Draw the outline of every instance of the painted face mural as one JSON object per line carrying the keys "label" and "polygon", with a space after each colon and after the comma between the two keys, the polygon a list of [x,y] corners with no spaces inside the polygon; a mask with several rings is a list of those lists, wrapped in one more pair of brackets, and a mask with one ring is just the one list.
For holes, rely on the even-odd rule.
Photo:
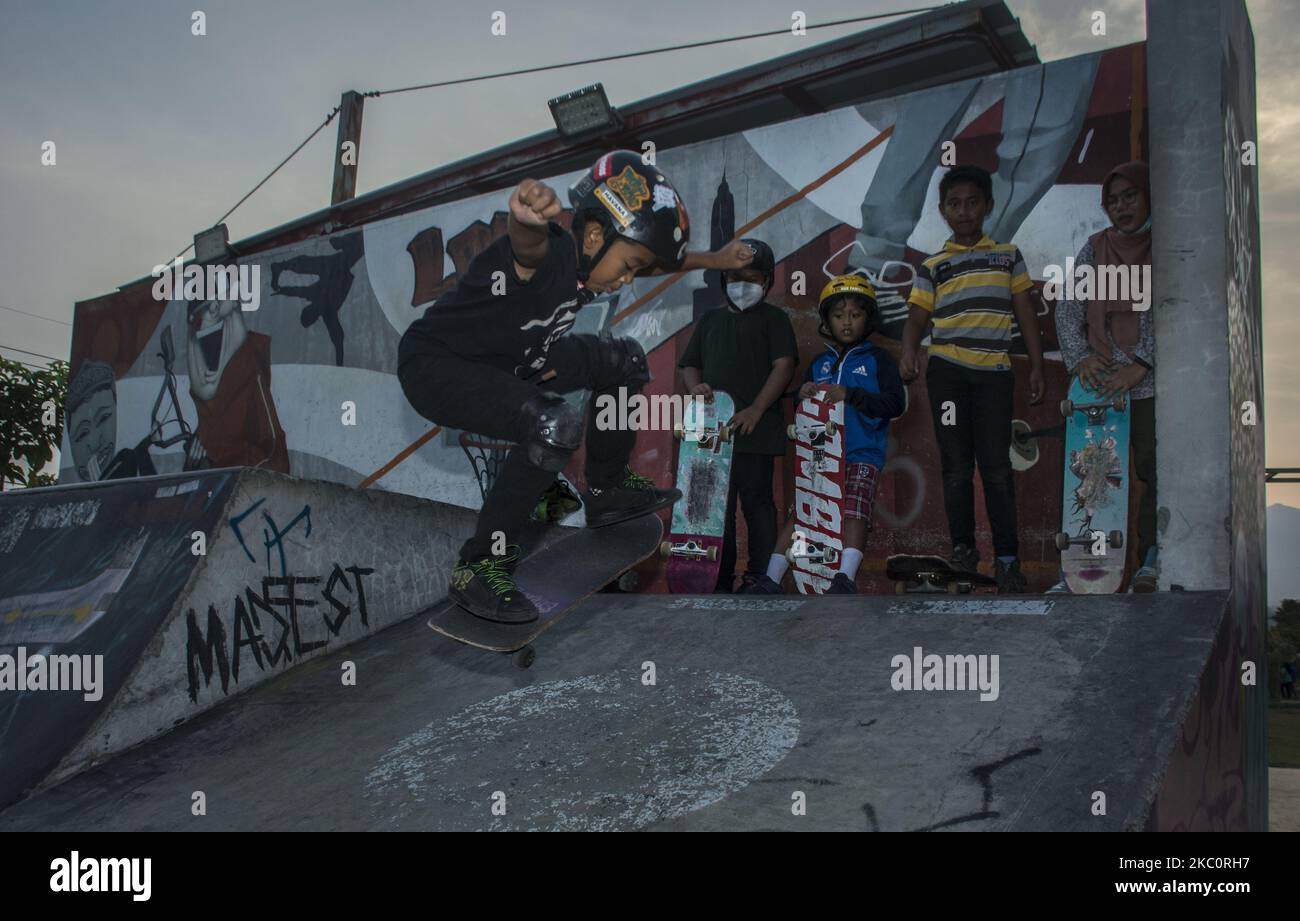
{"label": "painted face mural", "polygon": [[239,303],[235,301],[206,301],[191,305],[188,317],[188,360],[191,393],[197,401],[212,400],[220,386],[222,374],[232,355],[243,345],[248,333]]}
{"label": "painted face mural", "polygon": [[67,424],[75,466],[81,481],[99,480],[108,468],[116,450],[116,401],[111,370],[104,364],[90,361],[82,370],[72,390],[78,390],[78,383],[87,390],[78,394],[75,406],[70,393]]}

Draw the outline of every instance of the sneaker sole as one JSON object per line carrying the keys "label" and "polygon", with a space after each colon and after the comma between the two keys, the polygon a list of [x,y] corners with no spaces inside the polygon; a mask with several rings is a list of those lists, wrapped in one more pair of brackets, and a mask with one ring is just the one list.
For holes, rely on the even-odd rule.
{"label": "sneaker sole", "polygon": [[464,599],[449,593],[449,598],[463,610],[475,617],[486,622],[508,626],[526,626],[537,622],[540,618],[540,613],[536,614],[525,620],[503,619],[494,612],[485,612],[478,610]]}
{"label": "sneaker sole", "polygon": [[587,525],[588,529],[597,529],[617,524],[650,514],[671,506],[681,498],[681,491],[673,490],[674,495],[670,495],[650,505],[633,510],[629,510],[617,517],[611,518],[599,518],[594,521],[588,518]]}

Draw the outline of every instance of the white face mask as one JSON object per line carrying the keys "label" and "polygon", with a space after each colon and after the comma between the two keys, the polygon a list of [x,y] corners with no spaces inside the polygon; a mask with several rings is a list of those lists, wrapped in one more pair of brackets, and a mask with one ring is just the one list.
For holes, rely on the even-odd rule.
{"label": "white face mask", "polygon": [[727,283],[726,290],[730,300],[739,310],[746,310],[759,303],[763,296],[763,286],[754,283],[742,282]]}

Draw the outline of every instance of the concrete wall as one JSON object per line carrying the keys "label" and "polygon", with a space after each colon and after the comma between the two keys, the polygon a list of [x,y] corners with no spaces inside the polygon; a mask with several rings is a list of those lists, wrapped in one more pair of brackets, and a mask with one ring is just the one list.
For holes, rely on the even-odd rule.
{"label": "concrete wall", "polygon": [[[1254,663],[1256,684],[1244,684],[1235,741],[1223,743],[1241,749],[1250,827],[1267,828],[1267,718],[1266,591],[1264,568],[1264,452],[1258,178],[1255,166],[1243,163],[1244,143],[1256,141],[1253,34],[1241,0],[1149,0],[1148,6],[1157,358],[1157,417],[1162,588],[1232,588],[1230,641],[1235,651],[1235,684],[1213,692],[1227,695],[1241,680],[1241,667]],[[1253,425],[1246,416],[1248,400],[1255,405]]]}

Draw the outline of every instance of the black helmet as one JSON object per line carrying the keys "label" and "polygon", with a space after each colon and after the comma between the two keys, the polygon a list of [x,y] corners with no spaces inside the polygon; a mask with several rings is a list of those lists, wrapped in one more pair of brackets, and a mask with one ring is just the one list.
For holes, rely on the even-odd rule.
{"label": "black helmet", "polygon": [[[774,254],[769,245],[763,241],[756,238],[743,238],[739,241],[751,248],[754,254],[752,260],[744,268],[760,271],[766,280],[763,286],[763,298],[765,299],[773,286],[775,278],[775,261]],[[726,290],[726,276],[732,271],[744,271],[743,270],[729,270],[723,272],[723,294],[728,303],[735,306]]]}
{"label": "black helmet", "polygon": [[[591,271],[618,237],[643,245],[652,251],[657,265],[669,271],[680,270],[689,238],[689,219],[685,208],[670,181],[657,167],[646,165],[638,153],[621,149],[602,156],[583,178],[569,189],[569,199],[574,212],[571,226],[578,250],[578,278],[584,284]],[[588,259],[581,248],[586,222],[596,220],[605,230],[605,243],[599,252]]]}

